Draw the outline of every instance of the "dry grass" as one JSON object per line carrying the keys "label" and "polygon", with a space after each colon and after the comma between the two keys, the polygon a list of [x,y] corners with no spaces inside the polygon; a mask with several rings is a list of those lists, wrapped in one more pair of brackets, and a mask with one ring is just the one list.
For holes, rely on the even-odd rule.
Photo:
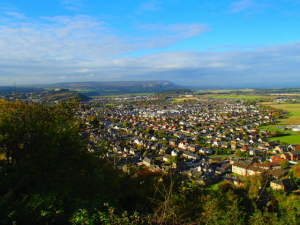
{"label": "dry grass", "polygon": [[178,102],[193,101],[198,100],[198,98],[196,97],[181,97],[183,98],[178,98],[174,99],[174,102]]}

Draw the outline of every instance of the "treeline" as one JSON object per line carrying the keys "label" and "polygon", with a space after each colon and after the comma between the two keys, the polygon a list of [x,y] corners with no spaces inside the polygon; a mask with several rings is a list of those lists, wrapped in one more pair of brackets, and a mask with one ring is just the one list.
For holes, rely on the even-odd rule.
{"label": "treeline", "polygon": [[[145,170],[137,169],[130,174],[125,174],[115,169],[109,161],[102,159],[86,151],[88,141],[82,131],[84,125],[76,117],[77,103],[64,103],[53,106],[36,105],[17,102],[11,102],[1,101],[0,106],[0,147],[2,155],[0,169],[1,178],[0,189],[0,224],[12,225],[33,224],[72,224],[76,225],[119,224],[249,224],[299,224],[300,208],[300,198],[296,195],[272,191],[267,186],[268,180],[261,177],[253,178],[247,182],[244,187],[237,188],[227,182],[211,187],[199,185],[184,178],[173,174],[162,175]],[[296,183],[299,170],[294,169]]]}

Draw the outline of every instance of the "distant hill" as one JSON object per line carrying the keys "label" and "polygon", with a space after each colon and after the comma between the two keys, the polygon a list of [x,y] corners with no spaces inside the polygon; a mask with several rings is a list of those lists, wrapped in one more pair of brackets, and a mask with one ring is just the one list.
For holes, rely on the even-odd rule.
{"label": "distant hill", "polygon": [[22,93],[35,93],[40,92],[45,90],[43,88],[27,87],[20,87],[4,86],[0,86],[0,94],[5,95],[5,94]]}
{"label": "distant hill", "polygon": [[78,82],[58,83],[45,86],[48,88],[65,88],[82,93],[89,96],[98,95],[105,95],[124,94],[139,93],[160,92],[178,89],[180,89],[180,87],[171,82],[167,81],[118,81],[114,82]]}
{"label": "distant hill", "polygon": [[73,91],[68,90],[70,89],[54,88],[49,90],[49,89],[43,88],[39,88],[17,87],[19,88],[11,87],[0,87],[0,94],[1,98],[12,100],[30,101],[37,102],[50,103],[64,101],[72,99],[76,99],[80,101],[87,101],[91,98],[79,92]]}
{"label": "distant hill", "polygon": [[83,94],[77,92],[71,91],[70,91],[67,89],[56,89],[48,91],[42,93],[41,95],[44,102],[48,102],[63,101],[73,99],[77,99],[81,101],[86,101],[90,99],[90,98]]}

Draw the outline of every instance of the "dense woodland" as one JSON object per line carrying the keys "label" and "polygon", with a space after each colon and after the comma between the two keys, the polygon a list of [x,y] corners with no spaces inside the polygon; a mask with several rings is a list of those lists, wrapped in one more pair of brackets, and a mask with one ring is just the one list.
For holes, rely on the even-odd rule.
{"label": "dense woodland", "polygon": [[[246,185],[242,187],[237,187],[227,182],[223,182],[212,186],[204,186],[174,174],[160,174],[138,169],[128,175],[114,168],[112,163],[86,151],[87,140],[81,131],[84,125],[75,116],[78,103],[64,103],[53,106],[2,101],[0,105],[0,148],[2,152],[0,170],[1,176],[0,191],[1,195],[0,204],[0,224],[12,225],[33,224],[72,224],[76,225],[119,224],[244,224],[274,224],[291,225],[300,224],[300,196],[292,193],[272,191],[268,186],[269,178],[264,176],[248,178]],[[299,186],[299,180],[300,167],[295,166],[291,171],[290,175]]]}

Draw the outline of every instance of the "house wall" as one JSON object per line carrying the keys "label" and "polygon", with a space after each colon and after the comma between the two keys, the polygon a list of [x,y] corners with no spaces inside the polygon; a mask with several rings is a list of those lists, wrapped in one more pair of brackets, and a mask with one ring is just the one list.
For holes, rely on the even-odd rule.
{"label": "house wall", "polygon": [[232,172],[242,176],[246,176],[251,175],[249,176],[260,174],[262,173],[259,171],[248,169],[234,165],[232,165]]}
{"label": "house wall", "polygon": [[284,189],[283,185],[278,184],[274,182],[271,182],[270,185],[271,188],[275,190],[284,190]]}
{"label": "house wall", "polygon": [[232,165],[232,172],[238,174],[239,175],[246,176],[247,174],[247,170],[244,168],[238,166]]}
{"label": "house wall", "polygon": [[261,174],[261,172],[260,171],[248,170],[248,175],[252,176],[253,175]]}

